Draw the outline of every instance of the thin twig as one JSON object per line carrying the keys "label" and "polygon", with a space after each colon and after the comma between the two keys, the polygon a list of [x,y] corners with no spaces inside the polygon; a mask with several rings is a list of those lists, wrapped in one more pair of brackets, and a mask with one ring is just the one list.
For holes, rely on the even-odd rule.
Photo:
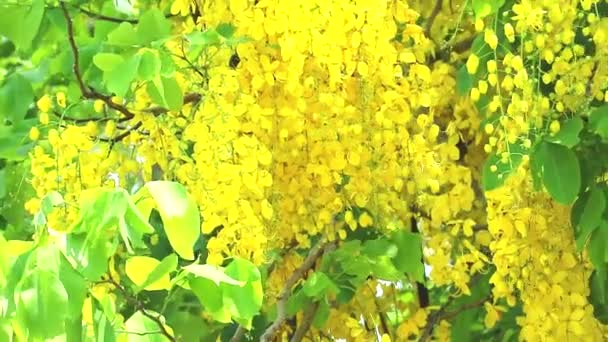
{"label": "thin twig", "polygon": [[230,338],[230,342],[240,342],[244,336],[246,331],[246,330],[243,326],[239,325],[236,330],[231,339]]}
{"label": "thin twig", "polygon": [[274,322],[269,326],[259,340],[265,342],[271,341],[272,338],[277,331],[287,318],[287,303],[293,287],[300,279],[304,277],[307,271],[313,268],[316,262],[323,254],[327,245],[323,238],[321,241],[310,250],[309,254],[300,267],[297,268],[287,280],[277,299],[277,316]]}
{"label": "thin twig", "polygon": [[425,30],[425,34],[428,38],[432,40],[431,33],[432,27],[436,18],[440,12],[442,8],[443,2],[443,0],[436,0],[435,6],[434,6],[426,24]]}
{"label": "thin twig", "polygon": [[300,342],[304,337],[309,330],[311,326],[317,311],[318,311],[320,304],[319,302],[316,302],[311,305],[305,310],[301,321],[298,325],[295,332],[289,342]]}
{"label": "thin twig", "polygon": [[113,285],[116,289],[120,291],[128,302],[134,303],[136,310],[142,313],[146,317],[155,322],[158,326],[160,330],[159,333],[165,336],[169,341],[173,342],[177,342],[177,339],[169,332],[160,318],[160,315],[156,316],[146,311],[145,306],[144,308],[143,303],[134,297],[120,284],[110,277],[108,279],[95,282],[98,284],[107,283]]}
{"label": "thin twig", "polygon": [[97,99],[101,100],[109,107],[119,112],[129,119],[133,118],[134,114],[126,107],[113,101],[111,96],[102,94],[87,86],[82,77],[80,70],[79,51],[75,41],[73,23],[68,11],[66,3],[62,1],[61,6],[66,22],[67,28],[68,40],[72,53],[74,61],[72,66],[74,74],[83,97],[90,99]]}
{"label": "thin twig", "polygon": [[108,16],[90,11],[83,8],[78,8],[80,12],[81,12],[94,19],[95,19],[116,23],[122,23],[124,22],[133,24],[137,24],[140,20],[136,19],[120,18]]}
{"label": "thin twig", "polygon": [[115,143],[125,138],[133,132],[140,128],[142,126],[142,122],[140,121],[134,125],[123,132],[113,137],[109,138],[101,138],[100,136],[99,140],[105,142]]}

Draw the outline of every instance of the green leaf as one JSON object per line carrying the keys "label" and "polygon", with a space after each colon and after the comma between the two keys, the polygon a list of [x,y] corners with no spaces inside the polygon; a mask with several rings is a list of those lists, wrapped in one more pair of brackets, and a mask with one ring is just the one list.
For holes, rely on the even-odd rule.
{"label": "green leaf", "polygon": [[391,240],[398,246],[398,252],[396,256],[392,258],[394,264],[398,270],[405,272],[412,276],[413,279],[419,282],[424,282],[424,267],[422,261],[422,242],[421,237],[419,234],[408,232],[403,230],[399,230],[393,233]]}
{"label": "green leaf", "polygon": [[[523,156],[526,152],[520,144],[509,144],[508,150],[510,153],[509,159],[506,163],[502,161],[500,156],[492,153],[487,159],[482,170],[482,185],[484,191],[490,191],[501,186],[510,174],[519,167]],[[496,166],[496,171],[492,171],[492,166]]]}
{"label": "green leaf", "polygon": [[324,273],[319,271],[316,271],[304,282],[302,290],[307,296],[316,300],[323,298],[327,295],[332,294],[337,294],[339,290],[332,280]]}
{"label": "green leaf", "polygon": [[183,93],[179,85],[174,77],[166,78],[168,77],[162,77],[162,82],[164,91],[164,95],[166,103],[169,109],[173,111],[178,111],[182,108],[183,102]]}
{"label": "green leaf", "polygon": [[0,289],[3,289],[6,284],[6,281],[8,277],[10,269],[10,255],[6,252],[8,248],[8,244],[4,237],[0,231]]}
{"label": "green leaf", "polygon": [[98,279],[106,272],[108,259],[114,252],[117,246],[117,236],[115,228],[124,217],[128,207],[129,198],[124,189],[112,189],[99,188],[82,191],[80,195],[80,204],[79,218],[70,228],[71,234],[67,234],[67,253],[75,262],[78,270],[86,277],[92,280]]}
{"label": "green leaf", "polygon": [[197,31],[186,36],[192,46],[205,46],[216,45],[220,43],[220,36],[216,30],[212,29],[208,29],[204,31]]}
{"label": "green leaf", "polygon": [[93,321],[94,327],[95,341],[98,342],[112,341],[116,341],[116,335],[114,329],[109,319],[104,313],[103,311],[99,310],[95,310]]}
{"label": "green leaf", "polygon": [[457,92],[459,96],[467,96],[469,92],[473,87],[475,82],[474,75],[470,75],[466,69],[466,65],[462,65],[458,70],[456,74],[456,84]]}
{"label": "green leaf", "polygon": [[227,39],[231,38],[234,34],[236,31],[236,27],[233,25],[229,23],[220,23],[216,28],[216,32],[223,37]]}
{"label": "green leaf", "polygon": [[10,120],[14,124],[21,122],[24,118],[30,106],[33,102],[34,95],[31,84],[26,78],[19,74],[16,73],[7,78],[6,82],[0,89],[0,119],[3,117]]}
{"label": "green leaf", "polygon": [[17,315],[19,319],[28,329],[31,336],[43,339],[49,339],[63,333],[64,322],[68,315],[68,295],[63,285],[56,275],[50,272],[38,269],[35,269],[27,274],[21,281],[18,286],[15,294],[17,301]]}
{"label": "green leaf", "polygon": [[553,199],[562,204],[567,205],[572,204],[578,195],[581,183],[580,168],[578,159],[575,153],[570,149],[564,146],[547,142],[542,142],[538,152],[532,158],[539,158],[538,162],[541,166],[542,179],[545,187]]}
{"label": "green leaf", "polygon": [[472,0],[472,7],[477,19],[481,19],[492,14],[496,13],[504,3],[504,0]]}
{"label": "green leaf", "polygon": [[577,251],[580,252],[584,246],[590,234],[599,226],[602,221],[602,216],[606,208],[606,197],[603,189],[595,185],[590,191],[585,193],[578,198],[573,207],[571,216],[574,224],[575,230],[576,243]]}
{"label": "green leaf", "polygon": [[55,207],[60,205],[64,203],[64,201],[62,195],[58,192],[56,191],[52,191],[48,193],[41,199],[41,211],[46,215],[48,215],[54,208]]}
{"label": "green leaf", "polygon": [[123,22],[116,28],[109,33],[107,39],[108,44],[122,46],[135,46],[140,44],[138,39],[137,34],[131,23]]}
{"label": "green leaf", "polygon": [[203,265],[197,264],[194,264],[183,267],[184,270],[196,276],[211,280],[218,286],[222,283],[225,283],[230,285],[241,286],[245,285],[245,282],[234,279],[226,274],[224,268],[219,266],[211,265],[207,264]]}
{"label": "green leaf", "polygon": [[606,104],[597,108],[590,114],[589,119],[589,127],[596,133],[605,140],[608,140],[608,104]]}
{"label": "green leaf", "polygon": [[[148,275],[143,283],[138,287],[147,289],[153,284],[156,284],[164,282],[164,279],[167,279],[170,273],[176,270],[178,265],[178,257],[174,254],[170,254],[163,259]],[[170,289],[170,283],[169,286]]]}
{"label": "green leaf", "polygon": [[[125,323],[127,330],[136,333],[128,335],[128,342],[165,342],[169,340],[163,335],[157,322],[154,320],[144,315],[141,311],[136,311]],[[159,314],[150,310],[145,310],[148,314],[154,317],[158,317],[159,322],[163,322],[164,320]],[[164,327],[172,334],[172,329],[165,324]]]}
{"label": "green leaf", "polygon": [[554,136],[550,136],[546,138],[547,141],[562,145],[571,148],[577,145],[580,141],[579,135],[583,128],[583,121],[579,117],[575,117],[564,122],[559,132]]}
{"label": "green leaf", "polygon": [[143,189],[149,192],[154,201],[162,219],[164,229],[171,245],[180,257],[189,260],[194,260],[193,248],[201,233],[200,216],[197,206],[189,196],[184,186],[178,183],[166,181],[153,181],[146,184]]}
{"label": "green leaf", "polygon": [[398,248],[391,242],[386,239],[376,239],[374,240],[369,240],[364,242],[362,252],[371,258],[378,258],[384,256],[392,257],[396,256],[398,252]]}
{"label": "green leaf", "polygon": [[169,267],[173,265],[177,266],[177,259],[175,256],[172,258],[166,259],[167,261],[164,265],[156,259],[145,256],[135,256],[130,258],[126,262],[125,271],[130,280],[140,289],[143,289],[148,291],[163,290],[169,289],[170,287]]}
{"label": "green leaf", "polygon": [[245,282],[245,286],[222,285],[224,296],[224,303],[228,308],[235,320],[241,324],[247,329],[251,329],[251,322],[254,316],[258,314],[261,308],[263,300],[263,294],[260,271],[254,264],[246,260],[236,257],[226,268],[226,274],[236,280]]}
{"label": "green leaf", "polygon": [[589,280],[590,294],[590,302],[593,306],[594,316],[604,324],[608,324],[608,265],[606,265],[602,268],[596,269],[592,274]]}
{"label": "green leaf", "polygon": [[45,0],[32,0],[32,1],[19,4],[6,3],[0,4],[0,36],[7,36],[20,50],[29,50],[33,41],[37,34],[44,15],[45,5]]}
{"label": "green leaf", "polygon": [[121,55],[113,53],[97,53],[93,58],[93,63],[101,70],[105,72],[112,71],[117,67],[125,62],[124,58]]}
{"label": "green leaf", "polygon": [[147,44],[154,41],[166,38],[171,34],[171,23],[169,22],[158,8],[152,8],[142,15],[137,26],[137,34],[143,44]]}
{"label": "green leaf", "polygon": [[61,253],[59,253],[59,278],[65,289],[68,295],[68,310],[70,319],[79,319],[82,312],[82,308],[88,292],[88,284],[82,275],[76,271],[67,258]]}
{"label": "green leaf", "polygon": [[106,82],[108,90],[123,98],[130,88],[131,83],[137,75],[141,56],[136,54],[110,71],[104,73],[104,79]]}
{"label": "green leaf", "polygon": [[6,318],[2,317],[1,319],[0,317],[0,341],[12,342],[13,340],[13,331],[10,320]]}
{"label": "green leaf", "polygon": [[161,63],[159,58],[153,50],[146,49],[141,51],[141,60],[139,66],[138,73],[138,77],[143,80],[148,81],[153,79],[160,74],[161,67]]}
{"label": "green leaf", "polygon": [[604,276],[606,271],[608,270],[608,221],[602,221],[599,228],[594,231],[589,240],[588,249],[589,258],[597,271],[599,271],[600,275]]}
{"label": "green leaf", "polygon": [[319,304],[318,308],[313,319],[313,326],[318,329],[320,329],[324,327],[329,318],[330,311],[330,307],[326,300],[322,300]]}
{"label": "green leaf", "polygon": [[214,320],[223,323],[227,323],[231,321],[231,315],[223,301],[223,292],[222,288],[212,281],[206,278],[198,277],[191,277],[188,283],[190,287],[203,306],[206,312],[207,312],[212,316]]}

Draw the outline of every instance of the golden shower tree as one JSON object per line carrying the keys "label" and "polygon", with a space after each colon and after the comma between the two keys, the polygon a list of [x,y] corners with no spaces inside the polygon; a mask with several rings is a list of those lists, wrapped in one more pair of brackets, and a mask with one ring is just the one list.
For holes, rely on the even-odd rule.
{"label": "golden shower tree", "polygon": [[1,0],[0,13],[0,341],[377,341],[437,340],[472,341],[601,341],[608,338],[608,185],[608,104],[608,2],[604,0],[435,0],[159,0]]}

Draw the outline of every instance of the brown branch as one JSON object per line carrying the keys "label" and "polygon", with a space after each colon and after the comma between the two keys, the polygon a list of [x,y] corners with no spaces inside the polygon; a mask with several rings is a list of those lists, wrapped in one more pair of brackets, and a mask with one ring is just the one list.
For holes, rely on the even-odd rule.
{"label": "brown branch", "polygon": [[[80,7],[74,7],[76,8],[81,12],[91,18],[99,20],[111,22],[115,23],[119,23],[119,24],[124,22],[132,24],[137,24],[139,23],[139,19],[124,18],[113,17],[90,11]],[[166,13],[165,18],[170,18],[174,16],[176,16],[172,14],[167,14]]]}
{"label": "brown branch", "polygon": [[302,319],[300,323],[297,327],[295,332],[289,342],[298,342],[302,341],[304,337],[309,330],[311,326],[315,316],[319,308],[320,304],[319,302],[315,302],[307,308],[304,312]]}
{"label": "brown branch", "polygon": [[240,342],[243,337],[244,337],[246,329],[245,331],[245,328],[243,326],[239,325],[236,330],[231,339],[230,338],[230,342]]}
{"label": "brown branch", "polygon": [[90,99],[97,99],[101,100],[109,107],[119,112],[129,119],[133,118],[135,115],[124,106],[113,101],[111,96],[102,94],[87,86],[82,77],[80,70],[79,51],[75,41],[73,23],[68,11],[66,3],[62,1],[61,6],[66,21],[68,37],[68,41],[71,49],[74,61],[72,67],[74,74],[83,97]]}
{"label": "brown branch", "polygon": [[161,315],[155,316],[151,314],[152,313],[147,312],[145,308],[143,308],[143,304],[140,303],[142,306],[137,309],[142,313],[142,314],[156,323],[164,336],[170,341],[173,342],[177,342],[177,340],[167,329],[164,324],[160,319]]}
{"label": "brown branch", "polygon": [[431,34],[431,30],[435,20],[442,8],[443,2],[443,0],[436,0],[435,6],[434,6],[426,24],[425,30],[425,34],[428,38],[432,40]]}
{"label": "brown branch", "polygon": [[118,142],[125,138],[133,132],[140,128],[142,126],[142,122],[140,121],[134,125],[123,132],[111,138],[99,138],[100,141],[114,143]]}
{"label": "brown branch", "polygon": [[326,248],[329,244],[322,239],[310,250],[309,254],[300,267],[297,268],[287,280],[277,299],[277,316],[274,322],[269,326],[259,340],[265,342],[269,342],[277,331],[287,318],[287,303],[293,287],[299,280],[303,278],[308,271],[313,268],[316,262],[324,253]]}
{"label": "brown branch", "polygon": [[120,18],[108,16],[98,13],[93,12],[79,7],[78,10],[84,14],[94,19],[95,19],[116,23],[122,23],[124,22],[133,24],[137,24],[139,21],[138,19],[134,19]]}
{"label": "brown branch", "polygon": [[162,316],[155,316],[148,312],[146,310],[142,302],[135,298],[120,284],[110,277],[107,279],[96,282],[96,284],[108,283],[112,285],[124,295],[126,300],[135,304],[136,310],[142,313],[146,317],[150,319],[155,322],[158,326],[160,330],[158,333],[160,333],[166,337],[169,341],[173,342],[177,342],[177,340],[167,329],[163,323],[160,318]]}

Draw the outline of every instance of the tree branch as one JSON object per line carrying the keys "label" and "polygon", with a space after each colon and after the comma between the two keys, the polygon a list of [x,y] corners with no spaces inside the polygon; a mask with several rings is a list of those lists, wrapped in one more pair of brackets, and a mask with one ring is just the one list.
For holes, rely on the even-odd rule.
{"label": "tree branch", "polygon": [[[170,342],[177,342],[177,340],[167,329],[163,323],[160,319],[161,315],[155,316],[151,314],[152,313],[147,312],[142,302],[132,296],[124,287],[109,276],[109,278],[105,280],[98,281],[97,284],[107,283],[112,285],[124,295],[126,300],[131,302],[135,304],[136,310],[142,313],[146,317],[150,319],[156,323],[160,329],[159,333],[166,337]],[[153,332],[148,332],[151,334]]]}
{"label": "tree branch", "polygon": [[73,23],[68,11],[66,3],[62,1],[61,6],[66,21],[68,37],[68,41],[71,49],[74,61],[72,67],[74,74],[83,97],[90,99],[97,99],[101,100],[109,107],[119,112],[125,116],[123,117],[130,119],[135,115],[124,106],[113,101],[111,96],[102,94],[87,86],[84,81],[81,74],[80,69],[79,52],[75,41]]}
{"label": "tree branch", "polygon": [[441,11],[443,3],[443,0],[436,0],[434,8],[433,8],[431,13],[426,24],[425,30],[425,34],[428,38],[432,40],[431,34],[431,30],[435,20],[438,15]]}
{"label": "tree branch", "polygon": [[242,327],[244,326],[239,325],[236,330],[234,334],[230,340],[230,342],[240,342],[243,337],[244,337],[246,329]]}
{"label": "tree branch", "polygon": [[326,243],[323,238],[321,241],[310,250],[309,254],[300,267],[299,266],[287,280],[277,299],[277,316],[274,322],[269,326],[259,340],[265,342],[269,342],[277,331],[287,318],[287,303],[293,287],[297,282],[305,276],[306,272],[313,268],[316,262],[324,253],[327,246],[332,245],[332,243]]}
{"label": "tree branch", "polygon": [[309,330],[311,326],[317,311],[318,311],[320,304],[319,302],[315,302],[308,307],[305,311],[302,319],[299,325],[298,325],[294,334],[290,340],[290,342],[298,342],[302,341],[304,337]]}
{"label": "tree branch", "polygon": [[90,11],[83,8],[78,7],[78,10],[84,14],[91,18],[110,22],[117,23],[122,23],[124,22],[134,24],[136,24],[140,21],[137,19],[132,19],[120,18],[108,16]]}

